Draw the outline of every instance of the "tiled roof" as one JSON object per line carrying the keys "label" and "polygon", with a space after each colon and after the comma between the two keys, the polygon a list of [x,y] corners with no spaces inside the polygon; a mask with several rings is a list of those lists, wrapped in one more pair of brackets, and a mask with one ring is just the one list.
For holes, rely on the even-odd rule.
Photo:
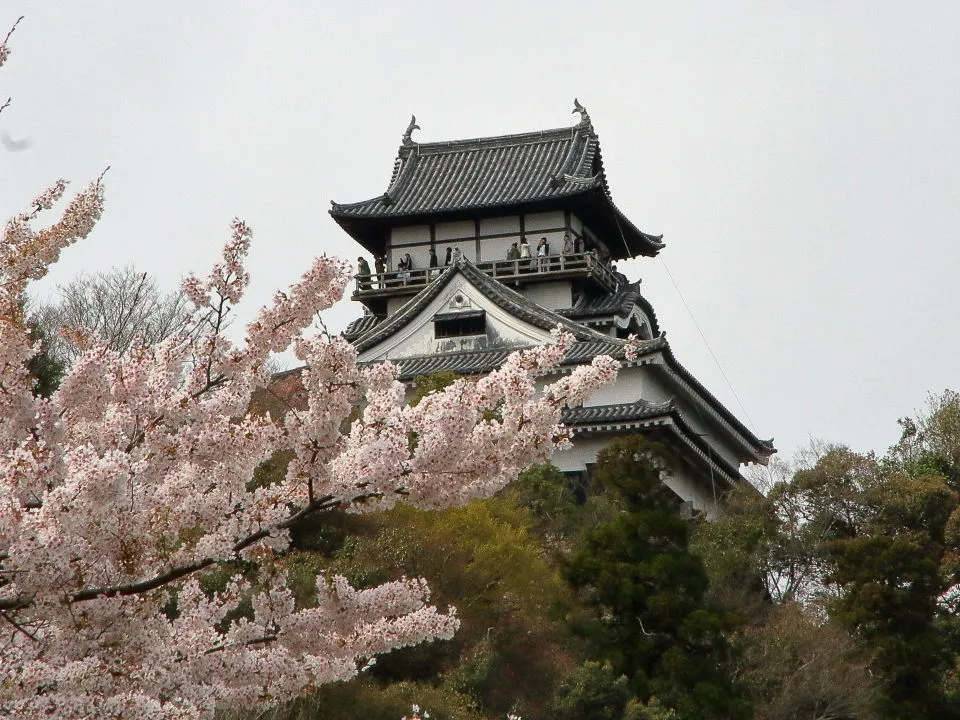
{"label": "tiled roof", "polygon": [[596,135],[587,128],[579,125],[574,127],[514,135],[435,143],[412,143],[401,145],[395,177],[384,195],[361,202],[334,206],[333,213],[348,216],[398,216],[446,211],[454,209],[509,205],[582,193],[594,187],[606,191],[605,178],[594,166],[599,149]]}
{"label": "tiled roof", "polygon": [[[626,342],[598,332],[541,306],[483,273],[463,257],[443,271],[439,278],[422,290],[395,313],[373,326],[353,341],[359,353],[369,349],[391,336],[419,316],[424,309],[459,272],[482,293],[511,315],[547,331],[559,326],[572,333],[577,340],[567,353],[563,364],[576,364],[587,362],[598,355],[605,354],[623,360]],[[652,366],[667,375],[673,384],[681,388],[707,411],[728,425],[742,437],[758,461],[776,452],[772,441],[761,440],[677,361],[663,334],[651,340],[641,341],[636,362],[645,364],[645,358],[658,352],[662,353],[663,361]],[[420,375],[449,369],[459,374],[475,374],[489,371],[499,366],[508,353],[518,348],[513,347],[465,353],[449,353],[391,360],[400,367],[401,379],[408,380]]]}
{"label": "tiled roof", "polygon": [[663,246],[661,237],[643,233],[613,204],[602,162],[598,138],[585,111],[581,110],[583,118],[576,126],[521,134],[432,143],[416,143],[406,134],[400,147],[389,187],[384,194],[364,201],[346,204],[333,203],[329,214],[366,247],[365,236],[356,222],[406,218],[540,204],[578,197],[589,204],[592,211],[605,219],[619,237],[610,250],[615,257],[630,257],[638,254],[654,256]]}
{"label": "tiled roof", "polygon": [[590,424],[628,422],[652,418],[669,414],[673,411],[674,405],[672,401],[654,403],[640,399],[633,403],[629,403],[571,408],[564,410],[562,417],[564,423],[573,426]]}
{"label": "tiled roof", "polygon": [[[459,375],[473,375],[489,372],[500,367],[510,353],[532,347],[508,347],[486,350],[391,359],[391,362],[399,367],[399,379],[406,381],[416,377],[442,371],[451,371]],[[571,345],[560,366],[584,364],[601,355],[608,355],[623,360],[623,346],[611,340],[610,342],[588,342],[578,341]],[[659,346],[656,340],[647,342],[647,347],[641,349],[641,354],[646,354],[656,351]]]}
{"label": "tiled roof", "polygon": [[651,331],[654,336],[659,335],[660,331],[655,313],[652,306],[641,294],[639,290],[640,283],[622,283],[615,292],[594,297],[583,296],[573,307],[556,311],[561,315],[579,322],[590,323],[613,317],[627,317],[632,311],[637,305],[647,316],[652,324]]}
{"label": "tiled roof", "polygon": [[351,342],[372,328],[383,319],[373,314],[366,314],[351,322],[342,333],[343,337]]}
{"label": "tiled roof", "polygon": [[567,409],[562,416],[562,422],[581,433],[599,432],[604,433],[621,431],[639,422],[638,431],[651,429],[664,434],[660,439],[672,438],[681,442],[693,450],[708,467],[706,471],[712,473],[710,467],[717,471],[725,482],[732,486],[743,480],[738,467],[725,459],[711,448],[701,435],[696,432],[686,421],[672,399],[658,404],[642,400],[629,403]]}

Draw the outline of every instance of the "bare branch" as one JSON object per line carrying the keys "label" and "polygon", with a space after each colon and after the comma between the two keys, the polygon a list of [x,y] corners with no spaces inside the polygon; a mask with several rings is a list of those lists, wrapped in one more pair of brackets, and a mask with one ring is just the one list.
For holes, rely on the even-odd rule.
{"label": "bare branch", "polygon": [[21,21],[26,17],[21,15],[15,22],[6,35],[0,45],[6,45],[12,35]]}
{"label": "bare branch", "polygon": [[[53,358],[68,365],[75,361],[82,349],[76,342],[81,337],[108,350],[123,354],[136,344],[152,345],[186,330],[190,320],[186,299],[180,291],[163,294],[152,277],[129,266],[91,275],[81,275],[58,288],[58,297],[50,303],[40,303],[32,315],[47,339],[48,352]],[[64,333],[75,336],[73,341],[64,337]]]}
{"label": "bare branch", "polygon": [[12,618],[5,612],[0,612],[0,616],[9,623],[17,630],[33,641],[38,642],[37,637],[26,629]]}

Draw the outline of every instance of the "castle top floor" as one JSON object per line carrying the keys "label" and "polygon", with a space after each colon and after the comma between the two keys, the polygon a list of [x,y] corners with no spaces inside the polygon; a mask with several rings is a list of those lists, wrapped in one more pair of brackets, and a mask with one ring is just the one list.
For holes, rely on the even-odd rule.
{"label": "castle top floor", "polygon": [[597,251],[613,260],[639,256],[655,256],[663,246],[660,237],[641,232],[612,202],[602,160],[598,138],[585,108],[575,102],[580,121],[571,127],[512,135],[432,143],[417,143],[411,136],[419,128],[412,119],[403,137],[387,190],[380,196],[350,204],[333,203],[330,213],[337,223],[374,257],[384,257],[392,269],[408,251],[417,267],[428,267],[427,248],[432,245],[439,256],[439,266],[444,264],[446,246],[452,244],[474,263],[505,259],[510,242],[525,237],[533,250],[542,236],[547,236],[554,253],[560,253],[564,230],[582,238],[584,252],[590,239]]}

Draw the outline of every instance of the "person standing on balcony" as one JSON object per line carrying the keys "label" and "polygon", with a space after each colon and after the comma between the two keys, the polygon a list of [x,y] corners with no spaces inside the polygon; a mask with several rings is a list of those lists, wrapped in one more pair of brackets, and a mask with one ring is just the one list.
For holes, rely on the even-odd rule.
{"label": "person standing on balcony", "polygon": [[549,254],[549,245],[546,237],[541,237],[536,250],[538,266],[538,271],[542,272],[548,269],[548,262],[547,258]]}
{"label": "person standing on balcony", "polygon": [[523,261],[523,266],[529,270],[531,258],[531,249],[525,237],[521,237],[519,249],[520,251],[520,260]]}
{"label": "person standing on balcony", "polygon": [[513,261],[512,265],[513,265],[512,271],[514,276],[518,274],[518,261],[520,257],[520,251],[515,241],[508,251],[506,256],[508,261]]}
{"label": "person standing on balcony", "polygon": [[409,253],[405,253],[402,257],[397,266],[399,272],[398,274],[403,284],[407,284],[410,274],[409,272],[413,267],[412,259]]}
{"label": "person standing on balcony", "polygon": [[448,246],[446,249],[445,260],[445,266],[450,266],[452,263],[452,247]]}
{"label": "person standing on balcony", "polygon": [[375,256],[375,267],[377,275],[378,285],[382,290],[385,286],[385,280],[384,276],[385,272],[385,260],[383,255]]}
{"label": "person standing on balcony", "polygon": [[570,255],[574,253],[574,243],[569,231],[565,233],[563,241],[563,247],[562,249],[563,255]]}
{"label": "person standing on balcony", "polygon": [[438,264],[438,259],[434,247],[431,246],[428,251],[429,276],[431,280],[439,275]]}
{"label": "person standing on balcony", "polygon": [[371,271],[368,262],[362,256],[358,258],[358,288],[362,290],[371,289]]}

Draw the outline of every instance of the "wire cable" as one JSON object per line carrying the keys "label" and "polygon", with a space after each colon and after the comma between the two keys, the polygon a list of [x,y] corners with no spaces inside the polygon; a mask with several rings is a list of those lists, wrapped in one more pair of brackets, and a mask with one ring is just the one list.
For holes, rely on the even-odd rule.
{"label": "wire cable", "polygon": [[728,387],[732,393],[740,409],[746,418],[755,434],[757,433],[756,427],[752,419],[747,411],[709,343],[700,325],[697,321],[691,309],[662,256],[657,256],[663,266],[680,299],[717,367]]}

